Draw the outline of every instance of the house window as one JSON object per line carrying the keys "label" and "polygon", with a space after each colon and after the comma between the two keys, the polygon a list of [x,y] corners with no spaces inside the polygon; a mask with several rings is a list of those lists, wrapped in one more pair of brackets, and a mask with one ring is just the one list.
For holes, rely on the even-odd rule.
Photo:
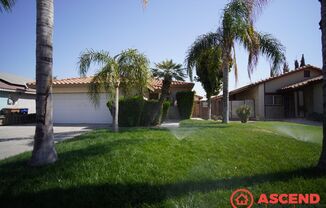
{"label": "house window", "polygon": [[265,100],[265,104],[268,105],[282,105],[283,103],[283,97],[280,95],[266,95]]}
{"label": "house window", "polygon": [[310,71],[308,70],[304,70],[304,77],[310,77]]}

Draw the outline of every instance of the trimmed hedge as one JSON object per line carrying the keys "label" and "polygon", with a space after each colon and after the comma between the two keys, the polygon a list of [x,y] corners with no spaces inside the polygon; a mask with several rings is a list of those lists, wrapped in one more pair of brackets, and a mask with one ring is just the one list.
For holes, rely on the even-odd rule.
{"label": "trimmed hedge", "polygon": [[160,124],[161,108],[160,111],[155,118],[156,111],[159,107],[159,102],[156,100],[144,100],[144,106],[142,112],[141,121],[140,126],[154,126]]}
{"label": "trimmed hedge", "polygon": [[192,115],[194,99],[195,92],[191,91],[182,91],[176,93],[177,104],[180,116],[180,119],[190,119],[191,115]]}
{"label": "trimmed hedge", "polygon": [[124,127],[126,127],[139,126],[140,124],[141,117],[144,104],[144,100],[142,98],[138,97],[133,97],[131,98],[121,99],[119,102],[119,126]]}
{"label": "trimmed hedge", "polygon": [[[155,113],[159,106],[159,102],[155,100],[145,100],[141,97],[130,97],[132,98],[127,98],[119,100],[119,126],[122,127],[148,126],[157,125],[160,123],[160,119],[162,115],[162,111],[161,109],[159,113],[155,118]],[[110,105],[108,102],[108,107],[110,107]]]}

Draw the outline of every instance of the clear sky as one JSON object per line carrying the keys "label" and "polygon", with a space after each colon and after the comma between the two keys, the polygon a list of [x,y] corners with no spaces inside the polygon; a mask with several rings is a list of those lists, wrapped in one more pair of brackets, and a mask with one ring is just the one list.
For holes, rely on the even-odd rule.
{"label": "clear sky", "polygon": [[[54,70],[53,74],[59,78],[78,77],[76,64],[81,51],[89,47],[97,50],[106,50],[114,55],[126,48],[136,48],[147,55],[152,65],[165,59],[172,59],[177,62],[183,63],[187,49],[199,35],[216,30],[220,22],[220,15],[227,0],[150,0],[146,9],[142,9],[141,0],[55,0],[54,62]],[[293,68],[294,59],[300,59],[303,52],[307,63],[320,67],[322,63],[321,57],[321,35],[318,24],[320,19],[320,4],[318,0],[272,0],[257,19],[256,25],[257,30],[273,34],[286,46],[286,54],[290,67]],[[36,9],[35,0],[18,0],[11,13],[0,13],[0,71],[12,73],[35,79],[35,23]],[[240,71],[239,82],[235,84],[233,74],[230,79],[230,85],[231,89],[250,83],[246,70],[247,55],[241,47],[237,47],[237,60]],[[251,81],[256,81],[269,76],[269,63],[262,57]],[[197,83],[195,89],[198,94],[204,95],[205,93]]]}

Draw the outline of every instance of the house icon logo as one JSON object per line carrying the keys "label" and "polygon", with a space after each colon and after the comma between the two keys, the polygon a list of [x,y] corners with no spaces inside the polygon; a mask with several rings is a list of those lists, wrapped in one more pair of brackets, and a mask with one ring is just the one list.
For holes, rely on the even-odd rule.
{"label": "house icon logo", "polygon": [[248,201],[248,196],[242,193],[235,199],[237,205],[243,206],[248,205],[248,203],[249,199]]}
{"label": "house icon logo", "polygon": [[253,196],[251,192],[249,190],[245,189],[239,189],[235,191],[234,191],[231,196],[230,198],[230,202],[233,208],[251,208],[254,202]]}

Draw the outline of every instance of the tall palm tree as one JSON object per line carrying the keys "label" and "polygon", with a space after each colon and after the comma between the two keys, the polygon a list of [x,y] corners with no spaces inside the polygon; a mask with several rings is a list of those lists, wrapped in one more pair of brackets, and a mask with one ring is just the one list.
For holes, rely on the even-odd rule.
{"label": "tall palm tree", "polygon": [[[52,110],[53,112],[52,103],[52,79],[53,57],[53,45],[52,41],[54,22],[54,5],[53,0],[36,0],[37,8],[36,35],[36,99],[36,127],[34,139],[34,145],[32,153],[32,157],[29,164],[33,166],[38,166],[52,163],[57,160],[57,154],[54,146],[53,137],[53,127]],[[0,12],[3,10],[9,11],[14,4],[16,0],[0,0]],[[147,5],[147,0],[143,0],[143,5]]]}
{"label": "tall palm tree", "polygon": [[322,34],[322,47],[323,67],[323,78],[324,76],[323,83],[323,104],[324,108],[323,113],[323,140],[322,151],[318,165],[318,167],[324,170],[326,170],[326,1],[324,0],[320,0],[321,6],[321,16],[320,27]]}
{"label": "tall palm tree", "polygon": [[208,119],[211,119],[211,96],[219,94],[221,87],[221,83],[223,75],[221,65],[222,67],[222,49],[221,45],[222,39],[221,35],[218,33],[208,33],[197,38],[188,51],[186,59],[187,69],[188,74],[191,80],[193,79],[192,73],[194,68],[196,69],[196,81],[200,81],[206,93],[208,105]]}
{"label": "tall palm tree", "polygon": [[258,58],[260,54],[265,54],[272,62],[271,72],[278,71],[283,63],[285,62],[284,47],[280,42],[269,34],[264,34],[256,32],[254,26],[254,17],[257,12],[257,9],[263,7],[261,6],[269,0],[232,0],[225,8],[222,17],[222,25],[219,31],[222,35],[222,46],[223,50],[222,57],[223,61],[222,65],[223,71],[223,123],[229,123],[229,95],[228,84],[230,67],[234,64],[234,73],[237,80],[237,71],[235,55],[235,42],[242,44],[249,54],[248,61],[248,75],[250,76],[258,62]]}
{"label": "tall palm tree", "polygon": [[36,43],[36,127],[34,139],[34,146],[30,163],[31,165],[36,166],[43,165],[55,162],[57,159],[57,154],[54,146],[53,135],[53,127],[52,110],[53,112],[52,103],[52,79],[53,57],[53,45],[52,41],[54,13],[54,9],[53,0],[37,0],[37,19],[36,36],[37,34]]}
{"label": "tall palm tree", "polygon": [[0,12],[5,11],[10,11],[14,4],[15,4],[15,0],[0,0]]}
{"label": "tall palm tree", "polygon": [[157,110],[156,110],[154,118],[157,118],[159,113],[163,106],[164,101],[169,97],[170,93],[170,88],[173,80],[178,80],[183,81],[186,77],[185,72],[184,74],[184,69],[181,64],[174,63],[173,60],[166,60],[155,64],[155,68],[152,69],[152,73],[155,78],[164,80],[162,82],[161,94],[159,100],[159,104]]}
{"label": "tall palm tree", "polygon": [[148,65],[149,67],[149,62],[145,55],[140,53],[135,49],[128,49],[113,57],[111,57],[107,51],[101,51],[87,50],[81,54],[78,65],[79,71],[82,76],[86,76],[92,63],[99,64],[100,66],[99,70],[94,76],[89,86],[89,96],[94,105],[97,106],[100,100],[100,93],[104,91],[110,95],[114,95],[114,110],[110,110],[114,119],[113,125],[114,131],[118,131],[119,101],[120,89],[122,88],[125,93],[133,91],[136,94],[143,94],[148,82],[150,75]]}

